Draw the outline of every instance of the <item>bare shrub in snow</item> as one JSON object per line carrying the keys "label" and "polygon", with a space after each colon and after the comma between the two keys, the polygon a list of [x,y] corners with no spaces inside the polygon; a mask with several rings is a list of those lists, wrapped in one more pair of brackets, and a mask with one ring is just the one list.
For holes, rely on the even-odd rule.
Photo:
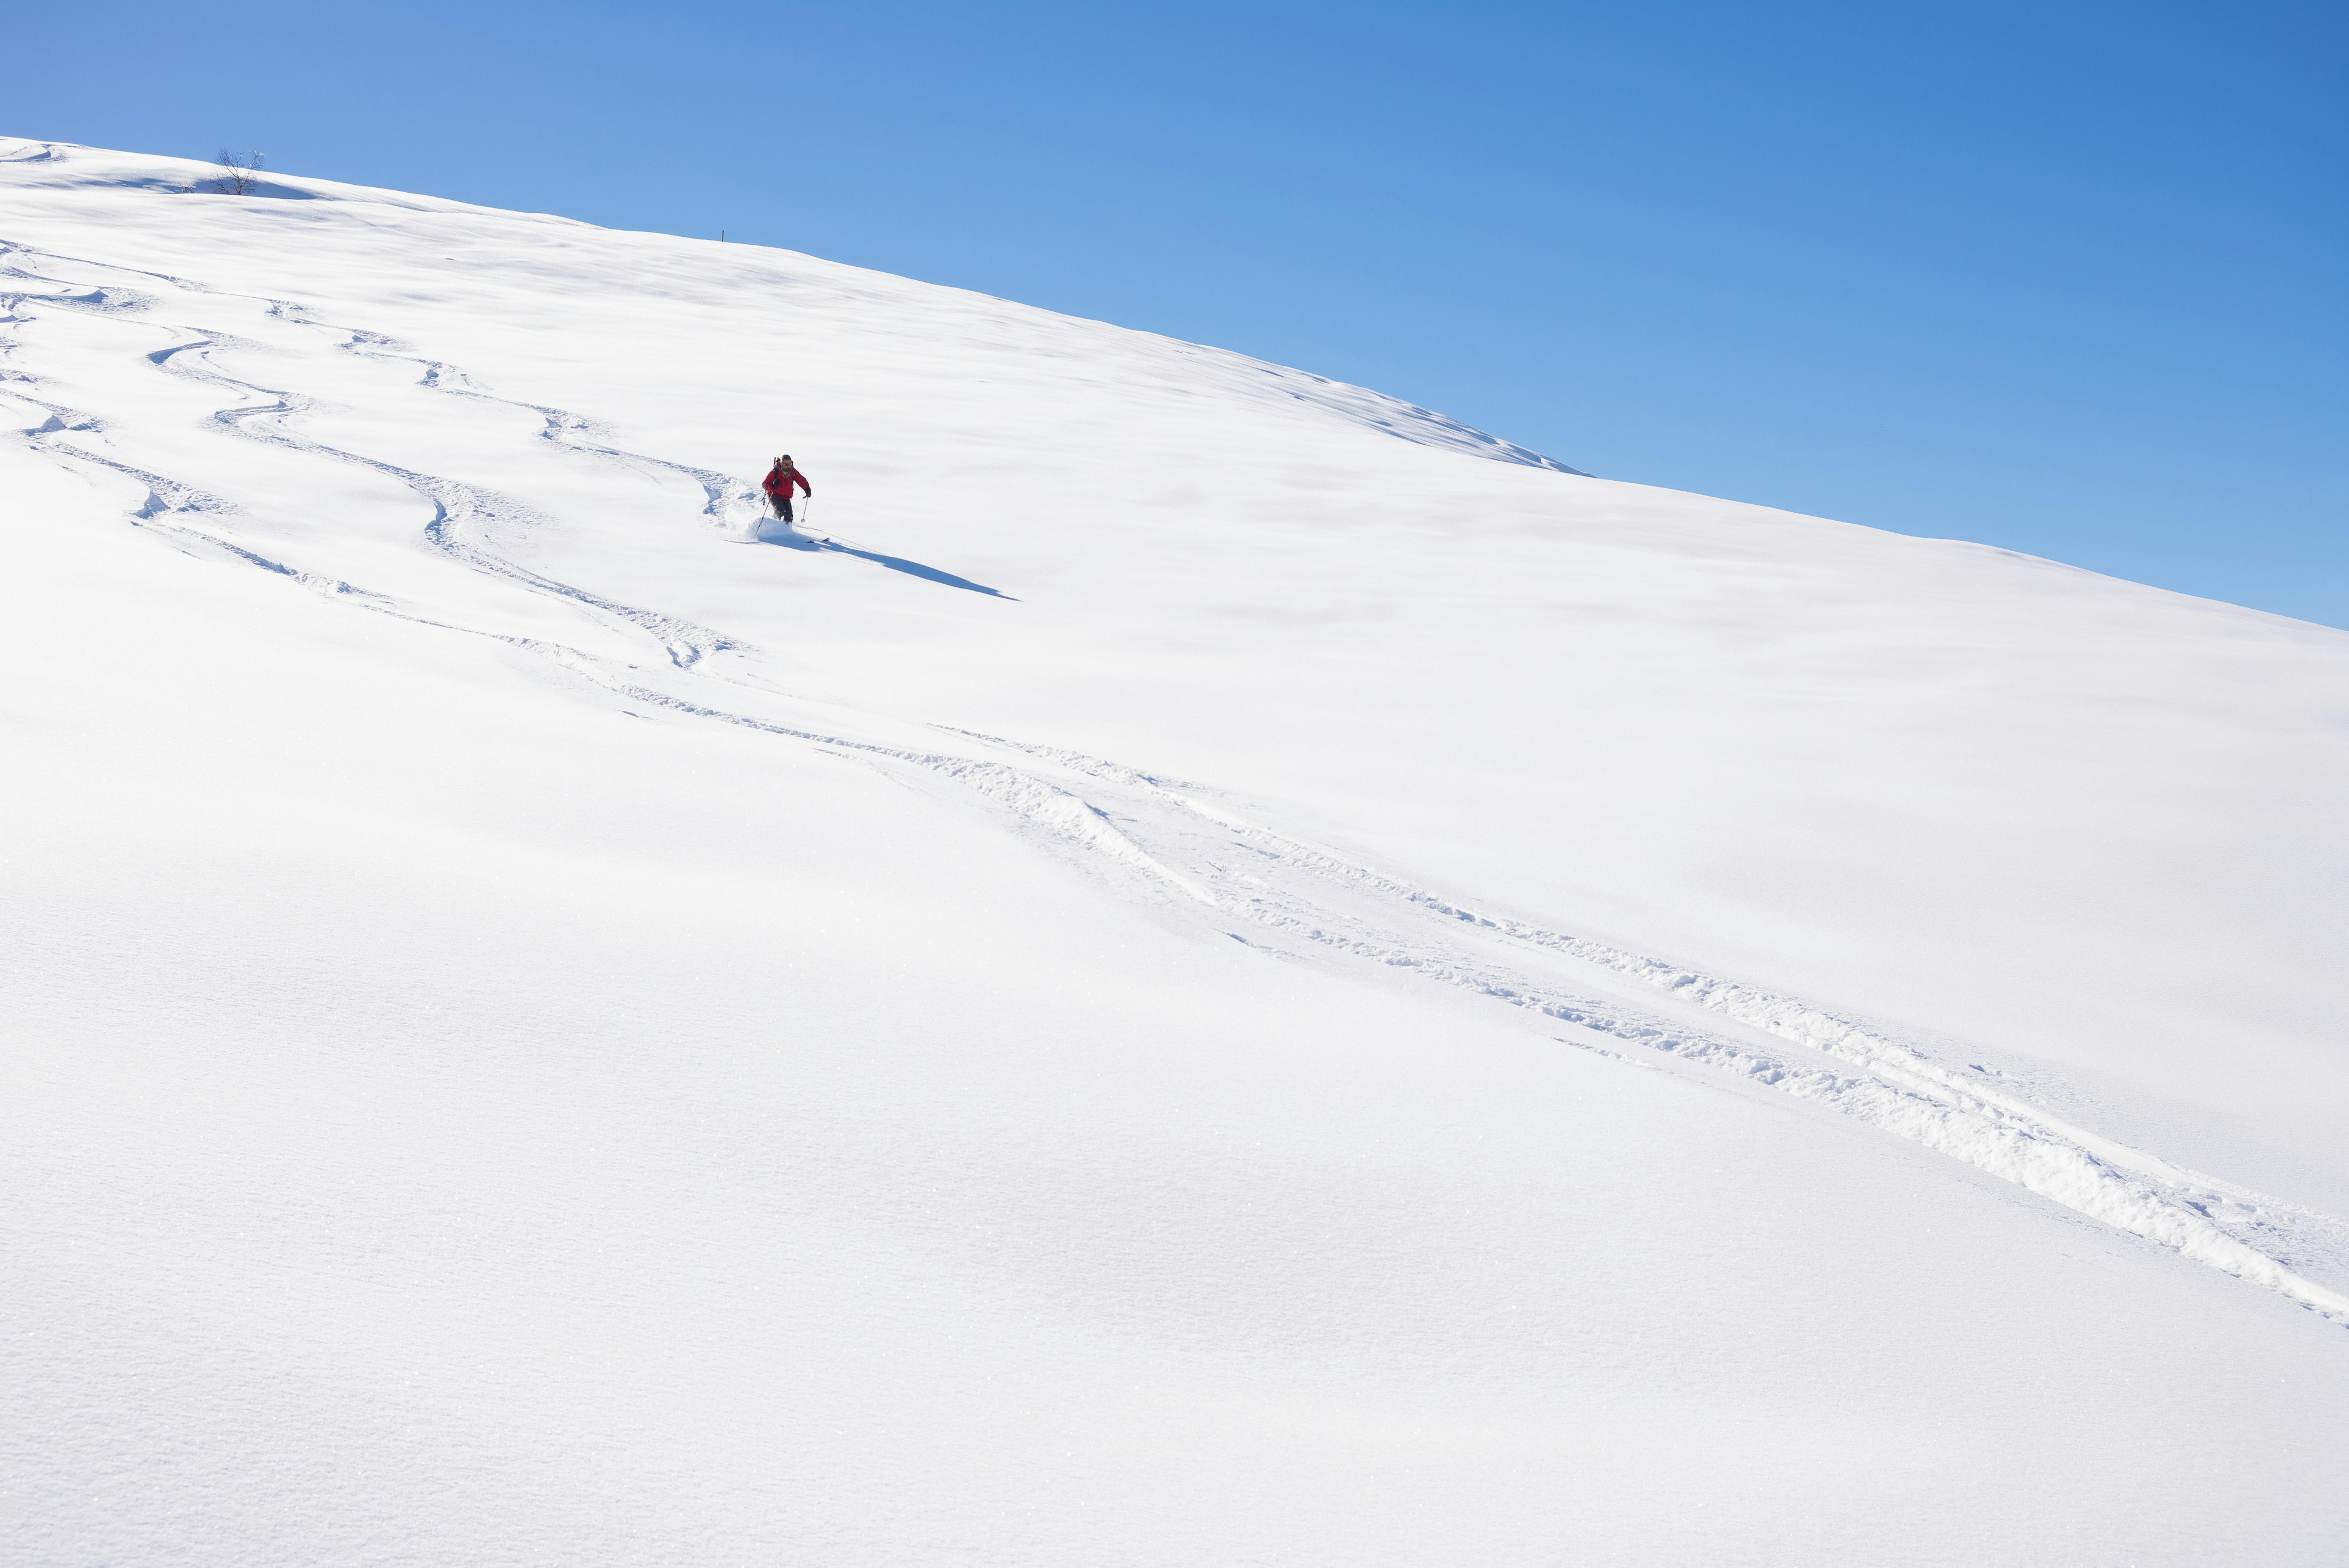
{"label": "bare shrub in snow", "polygon": [[259,176],[264,165],[264,155],[256,151],[239,153],[223,148],[217,155],[214,176],[200,183],[199,189],[218,193],[242,195],[253,193],[259,183]]}

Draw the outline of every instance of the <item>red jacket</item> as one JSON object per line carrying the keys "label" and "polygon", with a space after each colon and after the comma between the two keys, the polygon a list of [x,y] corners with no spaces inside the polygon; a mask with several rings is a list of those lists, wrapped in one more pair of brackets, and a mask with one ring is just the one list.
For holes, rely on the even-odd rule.
{"label": "red jacket", "polygon": [[792,483],[796,483],[802,492],[812,496],[812,489],[803,473],[795,467],[786,470],[779,465],[770,471],[763,483],[763,488],[771,498],[780,500],[789,498]]}

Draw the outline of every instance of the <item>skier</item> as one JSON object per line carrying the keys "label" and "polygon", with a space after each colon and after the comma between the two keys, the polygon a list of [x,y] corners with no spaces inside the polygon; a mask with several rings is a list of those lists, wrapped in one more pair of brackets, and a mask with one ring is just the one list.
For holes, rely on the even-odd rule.
{"label": "skier", "polygon": [[776,515],[788,524],[793,523],[792,489],[794,483],[812,499],[812,487],[802,473],[794,467],[792,458],[786,454],[775,458],[773,466],[763,482],[763,488],[774,508]]}

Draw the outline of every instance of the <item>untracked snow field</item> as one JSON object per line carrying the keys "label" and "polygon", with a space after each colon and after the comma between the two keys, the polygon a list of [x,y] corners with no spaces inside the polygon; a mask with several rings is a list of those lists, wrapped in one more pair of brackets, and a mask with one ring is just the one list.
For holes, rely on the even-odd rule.
{"label": "untracked snow field", "polygon": [[[2349,635],[2010,555],[1594,478],[1427,410],[1247,358],[813,259],[280,175],[248,198],[192,192],[186,161],[0,138],[0,1559],[21,1564],[2338,1564],[2349,1533]],[[757,479],[790,451],[816,490],[805,528],[759,523]]]}

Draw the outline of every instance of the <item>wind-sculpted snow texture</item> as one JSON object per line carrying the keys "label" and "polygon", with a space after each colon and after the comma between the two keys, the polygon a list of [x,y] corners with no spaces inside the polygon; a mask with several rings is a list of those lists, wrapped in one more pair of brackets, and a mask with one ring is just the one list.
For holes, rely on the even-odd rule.
{"label": "wind-sculpted snow texture", "polygon": [[[7,423],[15,751],[16,1179],[11,1527],[34,1561],[2201,1561],[2222,1541],[2261,1561],[2320,1561],[2340,1536],[2349,1314],[2340,785],[2349,756],[2349,638],[2017,558],[1606,483],[1411,404],[1243,358],[816,262],[289,179],[274,197],[199,197],[171,162],[26,141],[0,147],[0,403]],[[785,446],[815,477],[824,532],[761,524],[755,476]]]}

